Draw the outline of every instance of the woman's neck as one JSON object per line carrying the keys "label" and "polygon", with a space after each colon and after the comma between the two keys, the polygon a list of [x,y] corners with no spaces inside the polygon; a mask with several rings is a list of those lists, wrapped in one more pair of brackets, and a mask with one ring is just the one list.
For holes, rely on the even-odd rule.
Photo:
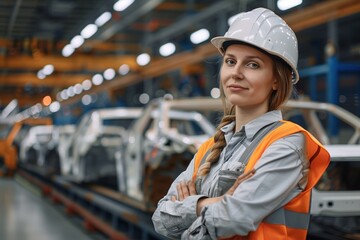
{"label": "woman's neck", "polygon": [[266,106],[262,106],[264,107],[243,108],[236,107],[235,114],[236,118],[236,122],[235,131],[237,132],[245,125],[251,121],[261,116],[267,112],[268,112],[268,107]]}

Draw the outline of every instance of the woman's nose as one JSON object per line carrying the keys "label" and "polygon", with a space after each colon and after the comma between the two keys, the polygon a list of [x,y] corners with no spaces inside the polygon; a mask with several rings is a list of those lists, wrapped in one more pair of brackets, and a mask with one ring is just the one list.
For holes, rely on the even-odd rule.
{"label": "woman's nose", "polygon": [[244,75],[242,70],[241,67],[237,67],[239,68],[234,68],[234,69],[231,76],[232,76],[232,78],[236,80],[240,80],[244,78]]}

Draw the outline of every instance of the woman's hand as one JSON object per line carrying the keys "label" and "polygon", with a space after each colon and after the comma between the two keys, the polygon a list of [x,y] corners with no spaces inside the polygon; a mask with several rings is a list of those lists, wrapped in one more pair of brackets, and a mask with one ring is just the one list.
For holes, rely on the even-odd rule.
{"label": "woman's hand", "polygon": [[[228,195],[232,196],[236,189],[240,184],[254,175],[255,171],[254,169],[250,171],[239,176],[234,183],[227,192],[223,195],[218,197],[210,198],[206,198],[206,197],[199,199],[198,203],[197,204],[197,215],[199,216],[200,213],[203,208],[204,207],[211,204],[221,201],[225,195]],[[175,200],[181,201],[185,200],[188,197],[193,195],[197,195],[196,189],[195,186],[195,182],[192,180],[187,182],[183,181],[176,185],[178,196],[173,196],[171,197],[171,201],[177,201]]]}
{"label": "woman's hand", "polygon": [[197,195],[195,186],[195,182],[192,180],[191,180],[187,182],[183,181],[178,184],[177,185],[176,187],[178,195],[176,198],[176,196],[172,196],[171,199],[173,201],[177,201],[175,200],[182,201],[188,197],[189,196],[193,195]]}
{"label": "woman's hand", "polygon": [[248,179],[254,175],[255,171],[254,169],[246,173],[240,175],[232,186],[223,196],[226,195],[230,195],[232,196],[237,187],[244,181]]}
{"label": "woman's hand", "polygon": [[220,201],[225,197],[223,196],[228,195],[232,196],[236,189],[240,184],[254,175],[255,171],[254,169],[246,173],[242,174],[237,178],[235,182],[225,194],[221,196],[212,198],[200,198],[197,204],[197,211],[196,209],[197,216],[199,216],[203,207]]}

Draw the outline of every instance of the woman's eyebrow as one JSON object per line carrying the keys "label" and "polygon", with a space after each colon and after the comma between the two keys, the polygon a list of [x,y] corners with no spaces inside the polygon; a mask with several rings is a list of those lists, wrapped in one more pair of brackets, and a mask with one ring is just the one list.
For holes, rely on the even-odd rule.
{"label": "woman's eyebrow", "polygon": [[[249,55],[244,57],[247,59],[257,59],[263,62],[264,62],[263,58],[259,57],[261,56],[255,55]],[[227,53],[224,55],[232,58],[237,58],[236,55],[230,53]]]}

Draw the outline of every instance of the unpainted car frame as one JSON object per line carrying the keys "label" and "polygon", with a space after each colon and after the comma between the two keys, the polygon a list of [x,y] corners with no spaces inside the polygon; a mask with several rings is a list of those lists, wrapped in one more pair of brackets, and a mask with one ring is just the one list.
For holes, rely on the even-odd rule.
{"label": "unpainted car frame", "polygon": [[127,137],[127,128],[132,121],[140,116],[142,110],[139,108],[115,107],[117,108],[107,108],[94,110],[84,115],[81,119],[71,140],[71,145],[68,152],[68,156],[71,162],[71,175],[73,181],[80,182],[92,182],[97,181],[102,178],[112,177],[116,177],[116,163],[114,157],[119,148]]}
{"label": "unpainted car frame", "polygon": [[49,151],[54,149],[56,145],[52,136],[54,131],[56,127],[53,125],[40,125],[31,127],[23,139],[20,144],[20,151],[19,155],[21,164],[30,164],[35,165],[41,167],[45,167],[46,161],[46,155]]}
{"label": "unpainted car frame", "polygon": [[186,168],[201,143],[213,135],[215,131],[215,127],[208,120],[205,116],[198,112],[194,102],[190,99],[187,105],[180,105],[178,100],[165,99],[156,99],[149,103],[145,108],[142,115],[136,120],[130,129],[128,141],[123,146],[123,150],[117,155],[118,165],[118,181],[119,191],[129,197],[142,203],[144,209],[150,209],[154,207],[156,203],[166,192],[173,179],[182,171]]}

